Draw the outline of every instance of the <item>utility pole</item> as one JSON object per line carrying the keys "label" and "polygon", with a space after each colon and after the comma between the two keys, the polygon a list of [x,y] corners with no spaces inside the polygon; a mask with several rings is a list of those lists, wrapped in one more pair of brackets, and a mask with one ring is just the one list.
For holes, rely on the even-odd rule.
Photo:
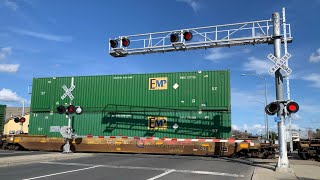
{"label": "utility pole", "polygon": [[[279,145],[280,152],[278,164],[278,168],[287,168],[289,167],[289,163],[287,155],[287,150],[285,136],[285,130],[286,132],[285,123],[284,108],[282,104],[280,105],[280,109],[276,115],[280,118],[280,122],[278,122]],[[281,58],[281,42],[280,21],[280,16],[278,12],[276,12],[272,14],[273,25],[274,51],[274,56],[279,59]],[[283,77],[280,71],[280,69],[278,69],[275,73],[275,78],[276,96],[276,100],[278,101],[282,101],[284,100],[283,95]]]}
{"label": "utility pole", "polygon": [[[293,149],[293,145],[292,134],[291,127],[292,125],[291,120],[292,120],[290,115],[289,114],[288,119],[289,121],[288,126],[290,142],[290,150],[292,153]],[[288,101],[289,100],[291,99],[290,88],[290,84],[289,75],[287,75],[286,78],[287,97]],[[283,6],[282,13],[283,19],[282,17],[283,25],[283,34],[284,34],[288,33],[286,31],[286,20],[285,13],[285,9]],[[285,54],[288,53],[287,46],[287,38],[285,34],[284,39],[284,52]],[[286,61],[286,65],[288,66],[288,61]]]}

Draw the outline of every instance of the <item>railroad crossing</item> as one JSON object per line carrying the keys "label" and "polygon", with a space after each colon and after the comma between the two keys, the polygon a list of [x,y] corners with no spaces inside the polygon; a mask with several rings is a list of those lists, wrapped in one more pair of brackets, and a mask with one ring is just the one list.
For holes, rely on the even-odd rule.
{"label": "railroad crossing", "polygon": [[[288,60],[291,56],[287,51],[287,42],[292,42],[291,29],[290,24],[287,24],[285,20],[285,10],[283,7],[283,15],[282,20],[278,12],[273,13],[271,19],[229,24],[192,28],[188,28],[168,31],[139,34],[119,36],[118,38],[109,38],[109,54],[114,57],[125,57],[129,55],[133,55],[170,52],[224,47],[260,44],[274,44],[274,55],[270,54],[267,57],[274,62],[274,66],[268,71],[271,75],[275,74],[276,90],[276,101],[284,103],[275,105],[277,111],[278,123],[278,129],[280,152],[278,164],[278,168],[283,169],[289,168],[289,163],[287,155],[287,150],[285,136],[285,118],[287,114],[285,112],[285,102],[283,95],[283,76],[280,69],[284,70],[287,74],[288,77],[292,71],[288,66]],[[281,59],[281,43],[284,43],[285,47],[285,54]],[[282,25],[283,33],[281,33],[281,20],[283,21]],[[197,41],[192,41],[193,37]],[[268,105],[267,107],[272,107]]]}

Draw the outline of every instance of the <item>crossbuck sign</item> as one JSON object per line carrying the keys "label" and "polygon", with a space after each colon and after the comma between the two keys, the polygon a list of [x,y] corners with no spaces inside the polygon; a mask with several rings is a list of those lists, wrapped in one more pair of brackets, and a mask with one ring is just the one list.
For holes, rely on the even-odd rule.
{"label": "crossbuck sign", "polygon": [[73,94],[72,96],[72,91],[74,90],[75,86],[73,85],[68,89],[66,85],[63,85],[62,88],[63,88],[65,92],[61,97],[62,100],[66,98],[66,96],[70,96],[69,97],[72,101],[74,98]]}
{"label": "crossbuck sign", "polygon": [[269,54],[267,57],[276,64],[274,64],[274,65],[268,72],[272,75],[280,68],[284,70],[287,74],[289,74],[293,71],[286,65],[286,61],[292,56],[288,53],[286,53],[283,57],[279,59],[274,56],[273,54]]}

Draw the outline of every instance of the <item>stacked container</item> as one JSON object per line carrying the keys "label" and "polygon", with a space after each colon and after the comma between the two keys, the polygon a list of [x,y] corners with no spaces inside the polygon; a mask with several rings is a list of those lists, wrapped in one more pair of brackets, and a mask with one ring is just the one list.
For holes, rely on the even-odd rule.
{"label": "stacked container", "polygon": [[[197,72],[165,73],[97,76],[87,76],[73,77],[73,82],[75,87],[72,93],[74,97],[72,104],[82,107],[84,112],[80,115],[72,115],[72,126],[76,134],[81,135],[85,135],[89,134],[99,136],[144,136],[186,138],[197,138],[205,137],[226,138],[230,136],[231,126],[230,89],[230,71],[199,71]],[[62,86],[71,87],[72,77],[53,77],[51,78],[34,78],[32,87],[31,114],[29,128],[29,134],[36,135],[46,135],[54,137],[61,137],[57,128],[68,124],[68,120],[65,115],[57,114],[56,109],[58,105],[68,105],[70,102],[70,97],[60,98],[66,93]]]}
{"label": "stacked container", "polygon": [[0,105],[0,135],[3,133],[4,129],[5,120],[6,112],[6,105]]}

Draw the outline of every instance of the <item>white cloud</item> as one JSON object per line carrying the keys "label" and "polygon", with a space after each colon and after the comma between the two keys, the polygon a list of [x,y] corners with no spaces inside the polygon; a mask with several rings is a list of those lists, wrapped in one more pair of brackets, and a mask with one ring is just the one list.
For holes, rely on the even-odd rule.
{"label": "white cloud", "polygon": [[229,53],[223,52],[222,54],[221,49],[222,48],[213,48],[215,49],[210,49],[209,51],[210,53],[204,57],[205,59],[210,60],[214,62],[217,62],[218,60],[228,58],[232,56],[233,54],[234,53]]}
{"label": "white cloud", "polygon": [[[232,107],[236,107],[237,109],[244,108],[246,109],[255,107],[256,108],[261,108],[261,106],[264,106],[264,96],[260,95],[256,92],[250,91],[252,92],[247,91],[247,92],[242,91],[232,88],[231,91],[231,95]],[[246,104],[246,106],[243,106],[243,104],[237,102],[242,102]]]}
{"label": "white cloud", "polygon": [[246,48],[241,51],[244,53],[249,53],[253,50]]}
{"label": "white cloud", "polygon": [[312,74],[304,76],[304,77],[301,78],[306,81],[310,81],[312,84],[311,86],[313,87],[320,88],[320,74],[314,73],[312,73]]}
{"label": "white cloud", "polygon": [[3,47],[5,48],[1,48],[0,51],[0,60],[4,59],[9,55],[11,54],[12,48],[10,47]]}
{"label": "white cloud", "polygon": [[301,119],[301,116],[300,115],[296,113],[292,113],[291,116],[291,117],[293,120],[297,120]]}
{"label": "white cloud", "polygon": [[192,8],[194,12],[197,12],[200,8],[200,3],[198,1],[194,0],[177,0],[178,2],[182,2],[186,3]]}
{"label": "white cloud", "polygon": [[299,107],[299,111],[305,112],[308,113],[319,113],[320,111],[319,107],[320,107],[319,105],[308,104],[300,103]]}
{"label": "white cloud", "polygon": [[35,32],[26,30],[18,29],[12,29],[12,31],[21,35],[29,36],[42,39],[51,41],[64,42],[70,42],[72,41],[72,37],[70,36],[62,36],[51,34]]}
{"label": "white cloud", "polygon": [[3,88],[0,92],[0,101],[18,102],[24,100],[23,98],[19,96],[14,92],[12,90]]}
{"label": "white cloud", "polygon": [[3,3],[5,6],[15,11],[19,8],[18,7],[17,3],[14,2],[10,0],[4,0]]}
{"label": "white cloud", "polygon": [[245,62],[243,66],[245,71],[253,71],[257,74],[268,74],[269,69],[273,66],[272,62],[266,59],[264,59],[264,60],[253,57],[249,57],[249,62]]}
{"label": "white cloud", "polygon": [[13,73],[18,71],[20,65],[18,64],[0,64],[0,72],[6,72]]}
{"label": "white cloud", "polygon": [[265,126],[260,124],[256,124],[250,125],[244,124],[239,126],[235,125],[232,125],[232,129],[242,131],[244,132],[245,130],[249,133],[251,133],[255,135],[256,134],[264,134],[265,132]]}
{"label": "white cloud", "polygon": [[311,62],[316,63],[320,62],[320,47],[318,50],[310,55],[309,60]]}
{"label": "white cloud", "polygon": [[232,124],[232,126],[231,124],[232,130],[240,130],[240,128],[236,125]]}

